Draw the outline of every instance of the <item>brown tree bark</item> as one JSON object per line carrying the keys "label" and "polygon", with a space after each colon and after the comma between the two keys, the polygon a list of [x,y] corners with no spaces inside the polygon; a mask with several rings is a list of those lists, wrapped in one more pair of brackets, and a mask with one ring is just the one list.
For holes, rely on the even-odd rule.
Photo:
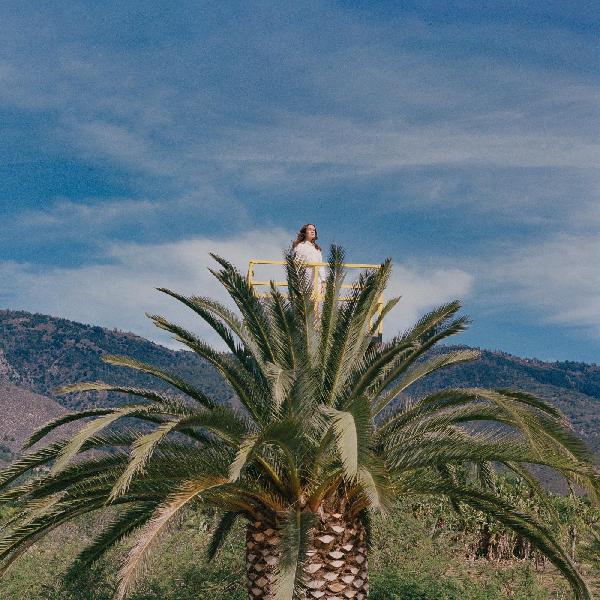
{"label": "brown tree bark", "polygon": [[274,518],[265,517],[260,520],[248,524],[246,531],[246,561],[248,596],[250,600],[270,600],[272,588],[276,578],[277,567],[279,560],[281,539],[276,527]]}
{"label": "brown tree bark", "polygon": [[[350,518],[341,513],[322,510],[317,516],[317,522],[312,532],[312,544],[307,553],[307,558],[304,568],[304,579],[305,589],[300,597],[305,600],[366,600],[368,593],[368,576],[366,534],[365,530],[358,518]],[[249,600],[271,600],[275,581],[280,553],[280,536],[272,519],[266,519],[248,524],[246,535],[246,559]]]}

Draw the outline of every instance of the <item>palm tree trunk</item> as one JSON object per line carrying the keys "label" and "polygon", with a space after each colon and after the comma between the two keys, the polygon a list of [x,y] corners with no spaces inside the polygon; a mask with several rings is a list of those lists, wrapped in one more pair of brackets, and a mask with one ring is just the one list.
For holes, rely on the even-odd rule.
{"label": "palm tree trunk", "polygon": [[305,598],[312,600],[343,600],[347,599],[364,600],[368,594],[368,576],[366,534],[364,527],[358,518],[348,519],[341,513],[323,511],[320,516],[317,529],[313,534],[313,547],[308,552],[309,557],[305,566],[306,586]]}
{"label": "palm tree trunk", "polygon": [[[312,534],[312,545],[308,551],[304,572],[305,589],[301,597],[306,600],[366,600],[368,593],[368,578],[366,532],[358,518],[348,519],[340,513],[322,511]],[[271,600],[279,556],[280,537],[272,522],[267,519],[248,524],[246,535],[246,558],[249,600]]]}
{"label": "palm tree trunk", "polygon": [[273,521],[265,517],[260,520],[249,523],[246,529],[246,563],[248,594],[249,600],[269,600],[272,596],[271,591],[276,578],[276,573],[280,552],[280,537]]}

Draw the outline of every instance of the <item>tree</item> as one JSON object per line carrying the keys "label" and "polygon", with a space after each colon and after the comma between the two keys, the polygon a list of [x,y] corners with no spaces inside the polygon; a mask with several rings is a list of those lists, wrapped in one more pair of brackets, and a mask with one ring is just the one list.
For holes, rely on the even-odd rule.
{"label": "tree", "polygon": [[[344,276],[342,250],[332,246],[325,295],[320,312],[315,311],[303,266],[287,256],[287,297],[272,286],[266,301],[257,299],[243,276],[227,261],[213,254],[220,267],[212,273],[225,287],[241,313],[241,318],[215,300],[160,290],[187,305],[215,330],[229,350],[219,353],[190,332],[160,316],[149,315],[154,322],[215,367],[235,391],[241,407],[222,405],[174,374],[127,357],[104,356],[105,362],[150,374],[174,388],[172,393],[100,383],[79,383],[63,389],[63,393],[96,390],[123,392],[139,399],[118,408],[96,408],[63,416],[34,433],[25,446],[30,447],[65,422],[88,419],[76,435],[32,451],[0,473],[1,499],[19,502],[22,510],[3,527],[0,539],[0,561],[3,569],[49,531],[78,516],[112,507],[116,515],[77,559],[79,564],[90,564],[125,537],[135,539],[119,574],[118,598],[123,598],[163,531],[185,506],[214,507],[221,517],[209,543],[209,557],[216,553],[237,519],[245,519],[248,592],[251,600],[294,598],[367,598],[368,586],[369,518],[373,511],[385,511],[398,496],[446,496],[458,510],[465,505],[483,511],[532,542],[568,579],[578,599],[591,597],[572,560],[547,527],[534,516],[510,506],[493,488],[455,478],[455,468],[473,465],[480,481],[487,481],[492,461],[504,464],[530,482],[533,493],[543,493],[526,470],[525,464],[548,465],[598,499],[600,481],[589,453],[557,409],[530,394],[502,389],[446,389],[412,401],[404,394],[411,384],[433,371],[478,357],[474,350],[431,352],[436,344],[465,329],[469,319],[457,315],[461,304],[452,301],[428,313],[409,330],[382,344],[372,336],[381,320],[399,300],[390,300],[374,323],[376,305],[392,271],[390,260],[362,276],[349,301],[338,301]],[[10,483],[41,466],[50,466],[39,476]]]}

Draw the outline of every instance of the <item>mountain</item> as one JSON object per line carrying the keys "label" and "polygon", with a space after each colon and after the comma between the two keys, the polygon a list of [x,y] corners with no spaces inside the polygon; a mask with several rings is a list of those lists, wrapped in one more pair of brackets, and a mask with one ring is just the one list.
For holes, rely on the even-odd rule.
{"label": "mountain", "polygon": [[[0,427],[0,461],[10,460],[18,453],[23,442],[34,429],[66,412],[100,405],[105,406],[119,405],[129,400],[125,395],[114,393],[94,393],[59,395],[54,392],[56,388],[67,384],[86,381],[101,381],[137,387],[169,388],[161,381],[140,372],[106,364],[99,358],[105,354],[126,355],[173,372],[187,379],[215,399],[224,402],[235,402],[235,396],[213,367],[191,352],[171,350],[130,333],[105,329],[49,316],[18,311],[0,310],[0,413],[2,417]],[[71,428],[64,426],[59,434],[67,433]]]}
{"label": "mountain", "polygon": [[0,463],[9,462],[16,455],[31,432],[48,422],[68,412],[65,408],[53,399],[43,396],[5,381],[0,381],[0,405],[1,409],[0,430]]}
{"label": "mountain", "polygon": [[[445,387],[477,387],[514,389],[528,392],[543,398],[556,406],[568,417],[577,433],[582,436],[596,453],[600,455],[600,365],[569,361],[557,362],[545,362],[535,359],[522,358],[502,352],[479,349],[481,354],[478,360],[449,368],[432,374],[411,388],[412,393],[417,395],[441,389]],[[446,346],[443,351],[451,349],[456,350],[465,346]]]}
{"label": "mountain", "polygon": [[[210,364],[190,352],[171,350],[129,333],[79,323],[54,317],[20,311],[0,310],[0,408],[3,415],[10,415],[0,432],[0,445],[4,444],[10,452],[17,452],[20,441],[38,424],[60,414],[61,410],[74,410],[97,405],[117,405],[128,400],[121,394],[88,394],[57,395],[53,389],[65,384],[84,381],[104,381],[136,386],[164,388],[160,381],[139,372],[105,364],[99,358],[104,354],[120,354],[129,356],[171,371],[187,379],[220,402],[235,402],[235,395]],[[506,387],[530,392],[545,398],[560,408],[571,420],[576,430],[596,452],[600,453],[600,365],[567,361],[549,363],[533,359],[526,359],[496,351],[482,350],[480,359],[471,363],[455,366],[429,377],[411,391],[417,395],[449,386]],[[455,347],[447,346],[443,352]],[[2,438],[12,436],[14,440]]]}
{"label": "mountain", "polygon": [[223,382],[214,368],[191,352],[171,350],[130,333],[93,326],[39,314],[8,310],[0,312],[0,379],[54,399],[69,411],[94,406],[101,402],[105,405],[115,405],[123,403],[125,399],[124,395],[112,393],[96,393],[57,395],[54,390],[63,385],[85,381],[102,381],[134,386],[166,389],[166,385],[149,375],[130,369],[109,365],[101,361],[100,356],[107,354],[125,355],[173,372],[189,380],[216,399],[225,402],[230,401],[233,395],[228,386]]}

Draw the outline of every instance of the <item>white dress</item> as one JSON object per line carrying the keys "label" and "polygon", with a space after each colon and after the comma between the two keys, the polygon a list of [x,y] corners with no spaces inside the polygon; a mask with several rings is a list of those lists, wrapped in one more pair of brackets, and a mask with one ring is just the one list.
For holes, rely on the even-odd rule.
{"label": "white dress", "polygon": [[[317,262],[323,262],[322,254],[321,251],[316,248],[312,242],[305,241],[298,244],[293,250],[294,257],[297,258],[306,263]],[[314,269],[318,269],[318,276],[319,286],[326,281],[326,268],[323,266],[319,267],[313,267],[307,268],[307,274],[310,275],[310,284],[311,290],[314,279]]]}

